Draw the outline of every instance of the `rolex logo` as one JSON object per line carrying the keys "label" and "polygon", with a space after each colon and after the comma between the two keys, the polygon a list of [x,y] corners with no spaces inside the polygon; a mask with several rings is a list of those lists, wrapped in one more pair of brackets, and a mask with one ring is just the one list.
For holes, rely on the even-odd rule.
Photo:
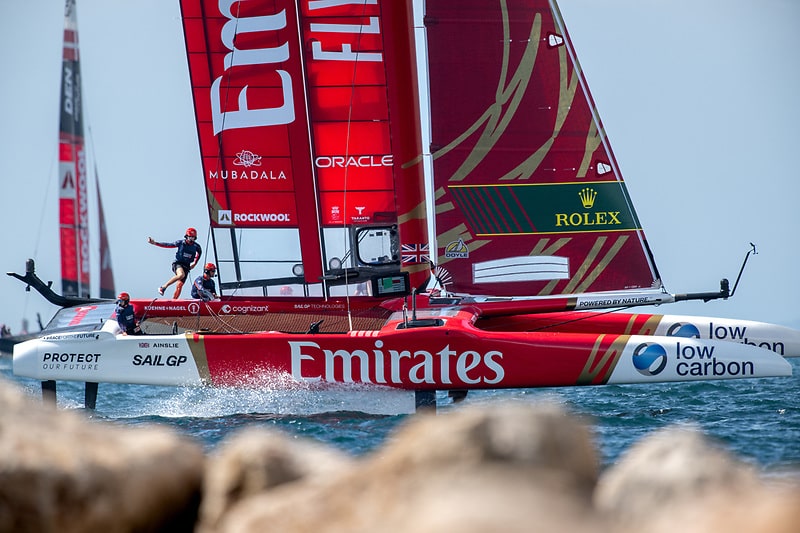
{"label": "rolex logo", "polygon": [[596,190],[589,188],[583,188],[578,194],[581,200],[581,202],[584,208],[589,209],[593,207],[597,194]]}

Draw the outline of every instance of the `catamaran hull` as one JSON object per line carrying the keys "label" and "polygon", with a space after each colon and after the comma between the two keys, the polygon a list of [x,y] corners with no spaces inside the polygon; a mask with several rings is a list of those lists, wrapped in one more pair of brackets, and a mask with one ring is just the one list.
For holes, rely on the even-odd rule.
{"label": "catamaran hull", "polygon": [[519,315],[488,320],[483,326],[487,329],[500,328],[504,330],[537,331],[549,331],[587,333],[631,334],[691,338],[740,343],[767,349],[785,357],[800,357],[800,331],[780,325],[747,320],[714,317],[636,313],[623,313],[563,312]]}
{"label": "catamaran hull", "polygon": [[434,326],[398,328],[399,323],[389,323],[383,330],[311,335],[273,332],[225,335],[191,333],[172,335],[123,336],[105,331],[51,335],[19,344],[14,350],[13,369],[16,375],[43,380],[61,380],[183,386],[198,385],[283,388],[337,384],[369,384],[414,390],[489,389],[665,382],[789,376],[793,373],[787,360],[772,351],[748,344],[657,335],[531,332],[489,332],[476,329],[469,318],[455,315]]}

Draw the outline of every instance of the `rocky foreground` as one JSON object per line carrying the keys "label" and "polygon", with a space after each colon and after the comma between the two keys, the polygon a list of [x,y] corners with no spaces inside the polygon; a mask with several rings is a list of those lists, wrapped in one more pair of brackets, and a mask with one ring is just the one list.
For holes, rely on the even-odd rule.
{"label": "rocky foreground", "polygon": [[131,428],[87,420],[78,413],[59,411],[31,399],[12,384],[0,380],[0,531],[71,532],[183,531],[216,532],[532,532],[800,532],[800,486],[763,479],[756,470],[712,444],[698,431],[676,427],[655,433],[635,445],[616,465],[600,473],[598,455],[589,425],[555,405],[498,404],[481,407],[465,407],[443,415],[411,416],[382,449],[357,460],[313,441],[305,441],[273,430],[250,429],[231,437],[208,457],[200,445],[164,427]]}

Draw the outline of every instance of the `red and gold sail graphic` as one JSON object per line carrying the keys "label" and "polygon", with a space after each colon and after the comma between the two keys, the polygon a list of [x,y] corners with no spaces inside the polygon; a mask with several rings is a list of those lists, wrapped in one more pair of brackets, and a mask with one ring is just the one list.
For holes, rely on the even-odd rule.
{"label": "red and gold sail graphic", "polygon": [[62,291],[65,296],[89,297],[90,285],[89,211],[87,188],[87,167],[82,114],[80,61],[75,0],[66,0],[63,46],[59,141],[59,217],[61,256]]}
{"label": "red and gold sail graphic", "polygon": [[428,44],[438,263],[451,274],[450,291],[499,295],[548,295],[650,288],[660,283],[642,231],[573,48],[555,2],[546,0],[427,0],[426,25]]}
{"label": "red and gold sail graphic", "polygon": [[[324,232],[330,228],[399,223],[402,238],[418,244],[425,236],[424,221],[409,223],[422,201],[422,166],[411,164],[421,151],[418,110],[406,108],[417,99],[410,2],[367,0],[333,1],[251,0],[246,2],[182,0],[181,4],[205,183],[222,279],[228,266],[236,271],[236,280],[290,277],[291,261],[284,257],[282,271],[278,255],[285,251],[301,261],[306,283],[317,283],[325,271]],[[420,185],[412,191],[396,185],[410,180]],[[279,244],[296,235],[298,244]]]}

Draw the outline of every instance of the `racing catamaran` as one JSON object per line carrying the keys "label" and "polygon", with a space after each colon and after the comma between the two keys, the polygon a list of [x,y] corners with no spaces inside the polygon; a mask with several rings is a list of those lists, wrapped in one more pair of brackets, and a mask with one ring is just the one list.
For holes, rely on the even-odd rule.
{"label": "racing catamaran", "polygon": [[[486,389],[789,376],[792,368],[784,358],[800,355],[800,331],[752,321],[620,312],[631,307],[695,299],[727,298],[735,292],[724,279],[718,291],[684,295],[666,292],[555,0],[427,0],[424,29],[415,35],[413,0],[297,0],[193,2],[180,1],[213,243],[223,297],[218,300],[132,300],[145,336],[122,335],[114,319],[114,302],[58,296],[35,275],[32,260],[21,279],[63,306],[39,338],[14,347],[14,374],[39,379],[51,393],[57,380],[173,385],[266,387],[319,386],[356,383],[417,391],[417,405],[431,404],[436,390]],[[430,127],[430,147],[423,147],[423,132]]]}

